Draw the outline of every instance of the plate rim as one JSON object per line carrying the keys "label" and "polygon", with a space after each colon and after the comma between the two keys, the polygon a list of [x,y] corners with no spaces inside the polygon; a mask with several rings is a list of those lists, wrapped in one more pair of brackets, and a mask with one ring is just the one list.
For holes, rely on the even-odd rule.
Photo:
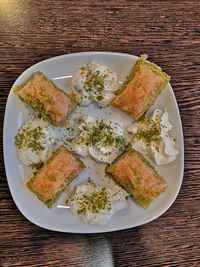
{"label": "plate rim", "polygon": [[60,55],[45,59],[34,64],[29,67],[22,72],[17,78],[13,84],[10,90],[6,101],[6,105],[4,114],[3,133],[3,156],[5,171],[9,189],[13,200],[15,204],[23,216],[32,223],[44,229],[59,232],[84,234],[101,233],[126,230],[140,226],[148,223],[158,218],[164,214],[172,205],[175,201],[180,191],[182,185],[184,174],[184,139],[182,123],[179,107],[175,96],[174,92],[170,83],[168,83],[172,94],[173,100],[175,102],[179,123],[180,121],[180,131],[181,141],[180,139],[182,156],[181,165],[181,173],[180,178],[179,185],[174,196],[170,202],[170,205],[169,205],[157,215],[152,217],[144,222],[133,226],[121,227],[115,227],[109,230],[99,229],[91,231],[83,230],[84,231],[78,230],[74,231],[61,229],[56,229],[56,227],[49,227],[39,223],[35,221],[31,218],[23,211],[18,203],[17,199],[12,195],[14,195],[10,179],[8,173],[9,171],[6,163],[8,158],[6,147],[6,136],[8,119],[7,118],[9,103],[12,94],[12,90],[15,85],[22,75],[26,74],[32,68],[43,63],[51,62],[52,61],[71,56],[75,56],[90,55],[102,55],[125,56],[130,57],[135,59],[140,58],[132,54],[120,52],[104,51],[86,51],[82,52],[77,52]]}

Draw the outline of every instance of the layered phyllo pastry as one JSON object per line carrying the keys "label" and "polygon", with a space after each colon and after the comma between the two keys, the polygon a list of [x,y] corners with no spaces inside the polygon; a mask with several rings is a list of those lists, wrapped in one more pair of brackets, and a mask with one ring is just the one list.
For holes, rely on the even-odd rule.
{"label": "layered phyllo pastry", "polygon": [[37,112],[40,117],[49,122],[55,125],[60,125],[62,122],[68,115],[73,108],[75,104],[74,100],[70,97],[62,90],[59,88],[41,72],[37,71],[30,76],[25,82],[19,85],[14,88],[14,92],[21,100],[29,105]]}
{"label": "layered phyllo pastry", "polygon": [[50,158],[36,174],[28,181],[27,185],[30,190],[35,193],[40,200],[50,208],[54,204],[70,182],[76,178],[83,169],[85,164],[69,152],[63,145],[54,152]]}
{"label": "layered phyllo pastry", "polygon": [[166,189],[167,185],[164,179],[159,175],[151,164],[138,152],[131,148],[128,148],[125,152],[116,159],[112,164],[108,165],[106,169],[106,173],[111,174],[111,177],[119,184],[129,193],[130,193],[138,204],[145,208],[147,208],[156,197],[157,197]]}
{"label": "layered phyllo pastry", "polygon": [[113,106],[117,107],[123,111],[126,112],[136,120],[139,120],[148,110],[162,90],[166,85],[171,78],[165,73],[156,65],[147,61],[145,57],[142,56],[136,63],[132,69],[127,79],[112,102]]}

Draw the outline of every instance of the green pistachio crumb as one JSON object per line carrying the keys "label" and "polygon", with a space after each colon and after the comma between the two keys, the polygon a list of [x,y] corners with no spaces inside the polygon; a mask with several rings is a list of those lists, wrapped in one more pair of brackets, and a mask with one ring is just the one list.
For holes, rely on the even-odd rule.
{"label": "green pistachio crumb", "polygon": [[79,197],[80,209],[78,210],[78,214],[85,214],[89,211],[93,213],[98,213],[102,210],[107,210],[108,212],[111,208],[111,204],[109,200],[108,192],[107,192],[105,187],[104,186],[101,190],[97,191],[94,190],[92,193],[86,193]]}
{"label": "green pistachio crumb", "polygon": [[43,149],[43,147],[39,141],[40,138],[44,137],[44,134],[41,127],[39,126],[33,129],[27,129],[23,128],[19,131],[15,137],[15,145],[20,149],[24,147],[31,148],[31,150],[37,153],[40,153]]}
{"label": "green pistachio crumb", "polygon": [[47,98],[47,102],[50,104],[54,104],[56,102],[52,99],[54,98],[49,98],[51,97]]}
{"label": "green pistachio crumb", "polygon": [[50,175],[49,178],[49,180],[54,181],[58,180],[56,179],[58,178],[54,175]]}
{"label": "green pistachio crumb", "polygon": [[[152,141],[159,142],[161,141],[160,130],[161,132],[160,124],[158,120],[153,121],[149,119],[145,119],[141,125],[139,127],[134,137],[141,140],[145,143],[146,146],[150,146]],[[146,129],[145,125],[146,126],[147,124],[148,128]]]}

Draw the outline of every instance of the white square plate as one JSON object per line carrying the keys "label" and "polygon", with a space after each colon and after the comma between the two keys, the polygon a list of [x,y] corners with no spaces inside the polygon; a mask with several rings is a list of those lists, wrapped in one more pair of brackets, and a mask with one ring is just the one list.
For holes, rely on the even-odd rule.
{"label": "white square plate", "polygon": [[[173,135],[176,139],[176,147],[180,152],[176,160],[172,163],[168,165],[160,167],[156,166],[157,171],[166,179],[168,186],[166,192],[162,194],[152,203],[148,209],[144,209],[136,204],[133,199],[129,199],[129,206],[127,209],[117,213],[107,225],[102,226],[86,224],[68,210],[55,208],[49,209],[26,187],[25,182],[32,174],[31,168],[24,167],[18,158],[14,140],[17,131],[28,118],[29,114],[27,109],[23,103],[15,96],[11,90],[8,97],[4,121],[4,158],[7,177],[10,190],[13,198],[17,206],[21,212],[28,220],[41,227],[52,230],[64,232],[85,233],[107,232],[125,229],[141,225],[151,221],[163,214],[172,204],[177,196],[181,186],[183,176],[184,162],[184,147],[181,121],[178,106],[172,89],[169,82],[166,87],[156,100],[152,108],[159,108],[163,110],[166,108],[169,113],[170,122],[174,125],[174,130]],[[64,90],[70,89],[71,79],[72,75],[78,67],[93,60],[108,66],[117,73],[119,82],[123,82],[134,64],[138,58],[135,56],[126,54],[109,52],[84,52],[55,57],[41,62],[29,68],[20,75],[13,86],[21,83],[35,71],[42,71],[60,87]],[[134,120],[130,116],[113,107],[109,107],[101,110],[92,104],[85,110],[86,113],[97,117],[112,118],[120,120],[125,125]],[[96,163],[92,160],[88,159],[83,159],[87,167],[73,183],[74,185],[83,181],[90,177],[95,180],[100,180],[104,175],[105,164]],[[63,193],[58,203],[63,204],[67,193]]]}

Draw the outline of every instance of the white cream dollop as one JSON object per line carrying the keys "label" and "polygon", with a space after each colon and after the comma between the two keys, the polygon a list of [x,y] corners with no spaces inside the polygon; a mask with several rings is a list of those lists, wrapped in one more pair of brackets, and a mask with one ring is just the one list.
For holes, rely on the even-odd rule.
{"label": "white cream dollop", "polygon": [[173,125],[169,121],[169,116],[167,111],[163,112],[159,109],[155,109],[151,117],[150,118],[146,118],[139,123],[135,123],[128,125],[127,130],[128,132],[133,134],[132,147],[140,152],[144,155],[154,159],[157,165],[165,165],[175,160],[179,152],[175,147],[175,140],[171,137],[170,132],[173,128]]}
{"label": "white cream dollop", "polygon": [[74,152],[78,154],[83,157],[90,156],[96,160],[102,162],[110,163],[122,152],[125,146],[126,142],[124,136],[124,131],[122,123],[116,120],[111,120],[99,119],[89,116],[83,119],[85,120],[79,126],[80,133],[74,143],[74,147],[73,148]]}
{"label": "white cream dollop", "polygon": [[24,165],[28,166],[40,163],[45,161],[49,156],[52,152],[54,150],[59,146],[63,144],[64,139],[67,138],[67,132],[65,128],[51,126],[48,122],[35,118],[31,118],[19,129],[15,138],[15,142],[17,149],[19,158]]}
{"label": "white cream dollop", "polygon": [[75,194],[68,199],[68,203],[72,212],[80,217],[85,223],[103,225],[107,224],[113,215],[118,211],[127,208],[128,204],[127,199],[128,195],[127,192],[113,182],[109,182],[105,184],[98,185],[91,181],[87,181],[89,182],[77,185],[76,189]]}
{"label": "white cream dollop", "polygon": [[77,70],[73,76],[72,81],[72,89],[77,100],[83,105],[88,105],[94,100],[101,107],[105,107],[111,102],[115,95],[115,93],[118,89],[118,84],[117,77],[116,73],[112,71],[109,67],[103,65],[95,62],[92,62],[87,65],[82,66]]}

